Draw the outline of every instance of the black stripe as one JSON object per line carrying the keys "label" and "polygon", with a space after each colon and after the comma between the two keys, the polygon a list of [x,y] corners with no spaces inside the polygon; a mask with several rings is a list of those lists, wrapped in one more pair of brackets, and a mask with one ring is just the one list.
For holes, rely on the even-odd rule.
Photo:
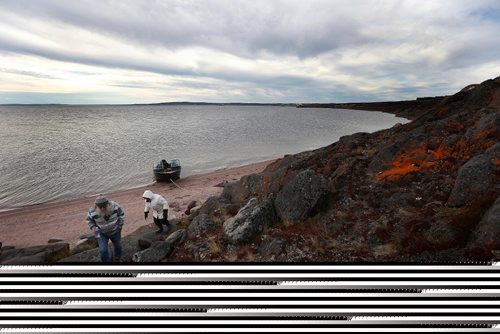
{"label": "black stripe", "polygon": [[28,328],[32,329],[57,328],[77,328],[81,329],[86,328],[248,328],[249,325],[253,328],[398,328],[402,327],[409,328],[490,328],[496,322],[488,321],[473,321],[469,322],[461,321],[453,322],[449,321],[434,323],[435,324],[428,323],[422,324],[416,323],[386,324],[361,324],[357,323],[345,324],[282,324],[277,325],[271,324],[259,324],[252,322],[245,324],[163,324],[104,324],[100,325],[96,324],[87,324],[84,326],[77,326],[74,324],[61,324],[39,325],[2,325],[3,328]]}
{"label": "black stripe", "polygon": [[[396,308],[403,309],[411,308],[420,309],[426,309],[430,308],[437,309],[500,309],[500,305],[436,305],[430,304],[420,305],[401,305],[397,304],[377,305],[345,305],[341,304],[321,305],[292,305],[288,304],[276,305],[269,305],[265,304],[255,305],[246,304],[230,305],[216,305],[204,304],[202,305],[193,305],[189,307],[185,305],[177,305],[162,306],[158,305],[152,306],[142,306],[140,307],[132,305],[113,308],[106,308],[102,306],[93,305],[92,308],[59,308],[51,309],[47,308],[11,309],[0,309],[0,313],[22,312],[24,313],[47,312],[67,313],[74,312],[80,313],[91,312],[118,312],[122,311],[133,312],[191,312],[207,312],[207,309],[244,309],[250,311],[254,309],[323,309],[334,308],[355,309],[360,308],[367,309],[392,309]],[[12,305],[24,305],[26,304],[14,303]]]}

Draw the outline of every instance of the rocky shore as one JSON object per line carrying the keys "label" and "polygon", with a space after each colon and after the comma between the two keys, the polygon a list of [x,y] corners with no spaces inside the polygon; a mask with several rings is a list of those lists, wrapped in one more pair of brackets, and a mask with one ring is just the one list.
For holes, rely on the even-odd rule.
{"label": "rocky shore", "polygon": [[[286,156],[271,163],[262,171],[247,175],[236,181],[225,182],[221,193],[210,197],[199,206],[191,209],[164,236],[152,237],[150,227],[141,227],[127,238],[126,261],[149,262],[169,261],[180,262],[217,261],[344,262],[348,261],[435,262],[490,261],[500,246],[500,77],[477,85],[472,85],[451,96],[426,99],[412,103],[386,104],[386,108],[399,115],[410,115],[412,122],[374,133],[358,133],[343,137],[338,142],[316,150]],[[67,246],[65,254],[45,255],[44,261],[97,261],[97,252],[95,248],[69,256],[72,248]],[[380,104],[358,104],[358,108],[374,109]],[[8,250],[3,247],[1,261]]]}

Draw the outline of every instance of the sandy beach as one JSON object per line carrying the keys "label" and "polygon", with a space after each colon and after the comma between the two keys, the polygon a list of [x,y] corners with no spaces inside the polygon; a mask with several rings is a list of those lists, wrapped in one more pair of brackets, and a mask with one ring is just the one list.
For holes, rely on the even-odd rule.
{"label": "sandy beach", "polygon": [[[78,240],[80,235],[90,232],[85,220],[89,208],[93,205],[95,197],[88,197],[62,202],[42,204],[13,210],[0,213],[0,241],[5,246],[25,247],[46,244],[48,240],[53,237],[63,238],[72,245]],[[141,226],[148,224],[153,224],[151,215],[146,221],[143,214],[144,206],[142,195],[145,190],[149,189],[164,196],[170,204],[169,219],[183,217],[188,204],[193,200],[203,202],[209,197],[220,194],[223,188],[217,185],[225,181],[239,180],[242,176],[262,171],[271,161],[265,161],[239,167],[217,170],[209,173],[191,176],[179,179],[176,183],[179,187],[171,183],[156,183],[150,186],[137,188],[106,194],[109,199],[120,204],[125,212],[125,223],[122,235],[127,235]]]}

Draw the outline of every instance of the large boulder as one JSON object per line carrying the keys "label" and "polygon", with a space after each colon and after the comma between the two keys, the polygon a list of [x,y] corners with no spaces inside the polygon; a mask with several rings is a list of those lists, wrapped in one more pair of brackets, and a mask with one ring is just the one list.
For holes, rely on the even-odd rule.
{"label": "large boulder", "polygon": [[135,253],[132,258],[132,262],[158,262],[162,260],[169,255],[177,244],[182,241],[186,238],[187,234],[186,230],[182,229],[176,231],[167,237],[166,241],[157,241],[153,243],[150,247],[146,249]]}
{"label": "large boulder", "polygon": [[299,221],[308,217],[318,206],[329,192],[329,188],[328,181],[321,175],[310,170],[306,170],[296,175],[290,182],[286,184],[281,192],[276,197],[275,205],[278,216],[284,221]]}
{"label": "large boulder", "polygon": [[477,226],[475,231],[473,240],[473,244],[489,250],[499,250],[500,248],[500,195],[496,200],[494,204],[490,207],[481,220]]}
{"label": "large boulder", "polygon": [[3,264],[42,264],[53,263],[58,261],[68,256],[69,254],[69,243],[65,243],[59,242],[60,243],[47,244],[49,245],[36,246],[20,249],[13,252],[7,257],[5,257],[2,261]]}
{"label": "large boulder", "polygon": [[480,196],[484,196],[485,193],[488,193],[491,187],[494,183],[495,176],[492,162],[489,154],[479,154],[471,159],[462,166],[460,167],[453,189],[447,202],[447,205],[451,207],[460,207],[470,203]]}
{"label": "large boulder", "polygon": [[218,225],[214,223],[209,215],[205,214],[201,214],[196,217],[193,220],[189,225],[187,229],[187,232],[189,236],[196,235],[203,235],[216,229]]}
{"label": "large boulder", "polygon": [[205,214],[210,216],[213,221],[220,222],[225,221],[229,217],[234,216],[238,211],[241,206],[230,202],[226,197],[222,196],[212,196],[207,199],[202,205],[195,215],[193,212],[195,208],[191,209],[191,214],[189,218],[191,221],[199,214]]}
{"label": "large boulder", "polygon": [[273,224],[276,220],[276,215],[273,203],[273,199],[269,198],[259,204],[257,198],[251,198],[244,207],[240,209],[236,216],[230,218],[224,222],[223,227],[225,234],[232,243],[241,244],[250,243],[257,235],[263,231],[264,227]]}
{"label": "large boulder", "polygon": [[251,197],[256,197],[261,189],[262,184],[263,176],[259,174],[251,174],[242,177],[239,182],[229,182],[224,185],[224,191],[223,189],[222,197],[233,203],[237,204],[241,206]]}

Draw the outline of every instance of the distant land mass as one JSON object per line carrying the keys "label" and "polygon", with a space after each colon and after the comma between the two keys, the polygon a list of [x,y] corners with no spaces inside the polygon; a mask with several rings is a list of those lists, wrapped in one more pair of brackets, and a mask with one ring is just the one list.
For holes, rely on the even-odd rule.
{"label": "distant land mass", "polygon": [[[229,106],[233,105],[240,106],[287,106],[285,107],[294,106],[298,105],[295,103],[254,103],[232,102],[227,103],[209,102],[189,102],[183,101],[181,102],[170,102],[148,103],[143,103],[121,104],[109,104],[105,103],[101,104],[87,104],[94,106],[116,106],[120,105],[127,106],[145,106],[152,105],[150,106],[173,105],[210,105]],[[54,103],[41,104],[37,103],[36,104],[26,103],[16,103],[14,104],[0,104],[0,106],[54,106],[77,105],[88,105],[86,104],[76,104]]]}

